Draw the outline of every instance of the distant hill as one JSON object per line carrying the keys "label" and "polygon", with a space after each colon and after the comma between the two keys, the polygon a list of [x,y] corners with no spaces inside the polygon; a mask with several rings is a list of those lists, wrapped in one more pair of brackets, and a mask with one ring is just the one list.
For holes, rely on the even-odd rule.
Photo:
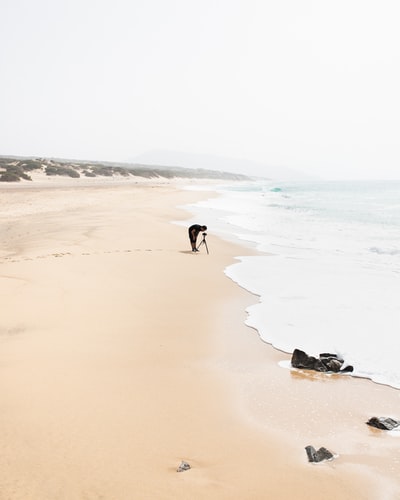
{"label": "distant hill", "polygon": [[25,157],[10,157],[0,156],[0,182],[14,182],[22,180],[32,181],[31,173],[40,171],[44,173],[48,176],[61,176],[74,178],[87,177],[136,176],[146,178],[166,178],[168,179],[177,178],[214,179],[229,180],[250,180],[248,176],[217,170],[198,168],[194,169],[175,166],[174,167],[155,165],[144,165],[136,163],[122,163],[57,159]]}
{"label": "distant hill", "polygon": [[311,178],[307,174],[287,167],[279,166],[273,166],[262,163],[244,159],[237,159],[204,154],[196,154],[165,150],[153,150],[132,158],[133,161],[143,164],[174,165],[183,167],[194,168],[201,168],[233,172],[248,176],[266,178],[276,180],[306,180]]}

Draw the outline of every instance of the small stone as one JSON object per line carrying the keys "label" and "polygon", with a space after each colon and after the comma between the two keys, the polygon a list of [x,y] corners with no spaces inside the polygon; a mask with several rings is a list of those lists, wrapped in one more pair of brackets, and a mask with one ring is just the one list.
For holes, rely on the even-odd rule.
{"label": "small stone", "polygon": [[189,463],[185,461],[182,461],[178,468],[177,467],[177,472],[180,472],[185,471],[190,469],[191,467]]}
{"label": "small stone", "polygon": [[366,423],[371,426],[375,427],[382,430],[386,430],[390,431],[399,427],[400,425],[400,421],[391,418],[377,417],[371,417]]}
{"label": "small stone", "polygon": [[310,445],[305,447],[309,462],[317,463],[326,460],[330,460],[335,457],[334,456],[329,450],[324,447],[321,447],[318,451],[312,446]]}

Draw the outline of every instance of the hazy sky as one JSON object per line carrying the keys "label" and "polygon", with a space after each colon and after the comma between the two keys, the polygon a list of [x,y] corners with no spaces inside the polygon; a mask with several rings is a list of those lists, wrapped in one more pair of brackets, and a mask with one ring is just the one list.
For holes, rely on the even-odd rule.
{"label": "hazy sky", "polygon": [[0,0],[0,154],[51,156],[69,158],[126,161],[148,150],[163,149],[241,158],[294,168],[324,177],[400,178],[400,0],[48,0]]}

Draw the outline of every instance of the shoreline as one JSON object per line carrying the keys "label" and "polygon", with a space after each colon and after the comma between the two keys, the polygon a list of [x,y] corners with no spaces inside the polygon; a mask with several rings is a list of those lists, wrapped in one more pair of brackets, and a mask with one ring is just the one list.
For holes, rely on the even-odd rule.
{"label": "shoreline", "polygon": [[[262,267],[269,257],[279,257],[279,251],[259,249],[261,245],[261,242],[251,236],[255,236],[249,229],[249,235],[247,235],[245,226],[233,224],[233,236],[231,233],[230,223],[226,222],[219,223],[218,217],[214,216],[213,210],[208,203],[199,207],[196,204],[188,207],[188,212],[193,211],[198,219],[210,217],[218,227],[216,234],[224,240],[237,245],[246,251],[250,251],[255,254],[250,256],[250,261],[253,256],[267,258],[258,264],[258,268]],[[281,347],[277,342],[280,337],[268,336],[266,332],[262,332],[263,324],[258,325],[257,320],[246,323],[249,328],[253,328],[257,331],[262,342],[271,345],[275,349],[283,353],[291,355],[294,348],[306,349],[308,355],[318,357],[319,353],[324,352],[335,352],[342,357],[339,349],[335,346],[327,346],[320,345],[319,349],[308,346],[309,351],[301,345],[293,344],[290,349],[287,345]],[[250,275],[255,272],[247,265],[247,273],[243,274],[243,271],[237,271],[229,269],[246,265],[248,255],[242,255],[237,258],[237,262],[232,266],[227,266],[225,274],[235,283],[260,299],[258,302],[263,302],[263,295],[267,296],[267,292],[255,291],[260,286],[247,279],[246,274]],[[357,369],[358,365],[356,361],[345,358],[343,366],[349,365],[353,365],[354,371],[350,374],[354,378],[359,378],[369,380],[375,384],[389,387],[400,391],[400,383],[392,383],[376,373],[370,374]],[[235,213],[227,207],[221,208],[222,214],[227,213],[231,216]],[[221,195],[217,185],[214,198]],[[220,205],[217,201],[214,206],[217,211],[220,210]],[[250,321],[253,313],[248,310]],[[221,193],[224,198],[224,186]],[[243,232],[242,237],[239,237],[240,232]],[[212,197],[208,196],[206,202]],[[260,331],[256,330],[260,327]]]}
{"label": "shoreline", "polygon": [[[380,411],[382,417],[397,408],[400,396],[395,389],[348,377],[305,374],[283,369],[277,364],[287,355],[260,340],[257,332],[244,324],[246,307],[258,300],[222,273],[238,256],[255,252],[209,234],[211,254],[191,255],[185,229],[169,222],[189,218],[178,206],[208,196],[206,192],[185,191],[170,183],[158,187],[148,183],[104,189],[97,185],[80,190],[33,191],[29,200],[15,188],[8,212],[0,220],[8,239],[3,239],[0,255],[0,290],[6,313],[0,321],[2,348],[0,359],[3,400],[0,470],[0,489],[8,499],[84,498],[207,498],[214,499],[308,498],[314,489],[327,498],[381,498],[396,499],[400,489],[396,438],[368,428],[363,421]],[[338,459],[316,466],[307,463],[304,446],[325,446],[338,454]],[[177,475],[176,468],[182,459],[188,461],[193,469]]]}

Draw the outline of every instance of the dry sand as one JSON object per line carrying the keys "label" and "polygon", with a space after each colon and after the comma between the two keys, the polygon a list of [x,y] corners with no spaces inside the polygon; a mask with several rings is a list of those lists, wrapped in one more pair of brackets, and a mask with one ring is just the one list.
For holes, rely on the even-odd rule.
{"label": "dry sand", "polygon": [[[205,197],[205,193],[181,190],[172,184],[123,183],[70,186],[53,182],[51,189],[42,185],[0,188],[0,311],[0,500],[23,500],[241,499],[367,499],[392,500],[400,498],[400,439],[364,425],[371,415],[400,417],[400,391],[349,377],[306,374],[279,367],[277,362],[291,358],[261,342],[255,331],[244,326],[245,308],[258,300],[225,277],[222,269],[250,251],[218,239],[209,227],[210,254],[190,252],[186,228],[171,224],[171,220],[186,219],[188,214],[174,207]],[[325,446],[339,455],[334,461],[317,465],[308,464],[304,446]],[[175,472],[182,459],[193,467],[184,473]]]}

